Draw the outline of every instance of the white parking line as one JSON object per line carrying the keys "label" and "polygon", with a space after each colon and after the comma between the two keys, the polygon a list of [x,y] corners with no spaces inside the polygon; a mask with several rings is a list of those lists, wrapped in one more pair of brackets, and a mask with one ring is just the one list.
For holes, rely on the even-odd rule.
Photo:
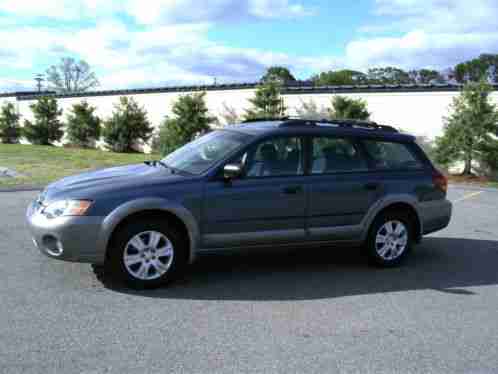
{"label": "white parking line", "polygon": [[479,195],[485,192],[483,191],[477,191],[479,192],[475,192],[467,194],[460,198],[453,201],[453,203],[455,203],[463,201]]}

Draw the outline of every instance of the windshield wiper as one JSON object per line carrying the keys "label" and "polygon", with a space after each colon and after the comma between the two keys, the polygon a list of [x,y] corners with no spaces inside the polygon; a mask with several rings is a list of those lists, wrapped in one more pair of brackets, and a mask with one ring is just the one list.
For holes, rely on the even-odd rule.
{"label": "windshield wiper", "polygon": [[168,166],[163,162],[159,160],[147,160],[149,161],[144,161],[144,164],[155,167],[155,166],[160,165],[166,168],[171,168]]}
{"label": "windshield wiper", "polygon": [[146,165],[155,167],[155,166],[159,165],[167,169],[171,170],[171,171],[173,174],[181,172],[180,170],[170,166],[161,160],[152,160],[150,161],[144,161],[144,162]]}

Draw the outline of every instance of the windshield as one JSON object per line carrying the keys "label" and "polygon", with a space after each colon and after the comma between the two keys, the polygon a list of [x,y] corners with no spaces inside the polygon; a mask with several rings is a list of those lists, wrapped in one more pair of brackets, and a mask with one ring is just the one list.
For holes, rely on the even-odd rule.
{"label": "windshield", "polygon": [[187,144],[165,157],[162,161],[168,166],[174,169],[192,174],[200,174],[206,171],[211,167],[247,142],[251,136],[235,132],[219,130],[207,134]]}

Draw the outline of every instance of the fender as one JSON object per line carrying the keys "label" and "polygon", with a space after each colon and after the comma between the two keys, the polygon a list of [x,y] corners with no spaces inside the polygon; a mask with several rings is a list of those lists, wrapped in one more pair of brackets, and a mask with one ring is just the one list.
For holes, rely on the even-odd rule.
{"label": "fender", "polygon": [[192,213],[180,204],[178,202],[162,198],[141,198],[126,202],[113,210],[110,214],[106,216],[102,223],[101,233],[99,237],[99,247],[102,251],[102,254],[106,252],[109,241],[114,230],[125,218],[133,214],[146,210],[158,210],[170,213],[174,215],[184,223],[187,228],[190,243],[189,254],[189,263],[194,261],[200,238],[200,232],[198,224]]}
{"label": "fender", "polygon": [[396,194],[392,195],[388,195],[374,203],[370,208],[367,213],[362,220],[361,225],[363,227],[362,234],[362,241],[366,241],[370,227],[374,220],[381,211],[390,205],[398,203],[404,203],[409,205],[413,208],[416,213],[418,221],[420,225],[420,232],[423,233],[423,221],[421,217],[418,200],[413,196],[409,194]]}

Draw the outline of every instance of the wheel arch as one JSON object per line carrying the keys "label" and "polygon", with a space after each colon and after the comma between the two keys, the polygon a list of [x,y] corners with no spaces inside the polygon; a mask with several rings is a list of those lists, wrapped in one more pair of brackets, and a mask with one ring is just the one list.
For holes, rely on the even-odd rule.
{"label": "wheel arch", "polygon": [[150,198],[130,201],[118,207],[109,214],[103,221],[99,246],[107,257],[108,249],[114,237],[114,234],[124,225],[133,220],[148,217],[167,220],[175,225],[185,236],[188,241],[188,263],[194,262],[196,249],[198,245],[200,232],[196,219],[191,212],[179,204],[165,199]]}
{"label": "wheel arch", "polygon": [[382,201],[377,205],[371,209],[365,220],[363,234],[363,241],[367,238],[372,225],[378,216],[388,211],[401,211],[409,214],[413,217],[413,221],[415,225],[415,242],[420,242],[423,230],[423,224],[420,213],[417,208],[417,203],[415,199],[411,197],[395,198],[393,197],[388,200]]}

